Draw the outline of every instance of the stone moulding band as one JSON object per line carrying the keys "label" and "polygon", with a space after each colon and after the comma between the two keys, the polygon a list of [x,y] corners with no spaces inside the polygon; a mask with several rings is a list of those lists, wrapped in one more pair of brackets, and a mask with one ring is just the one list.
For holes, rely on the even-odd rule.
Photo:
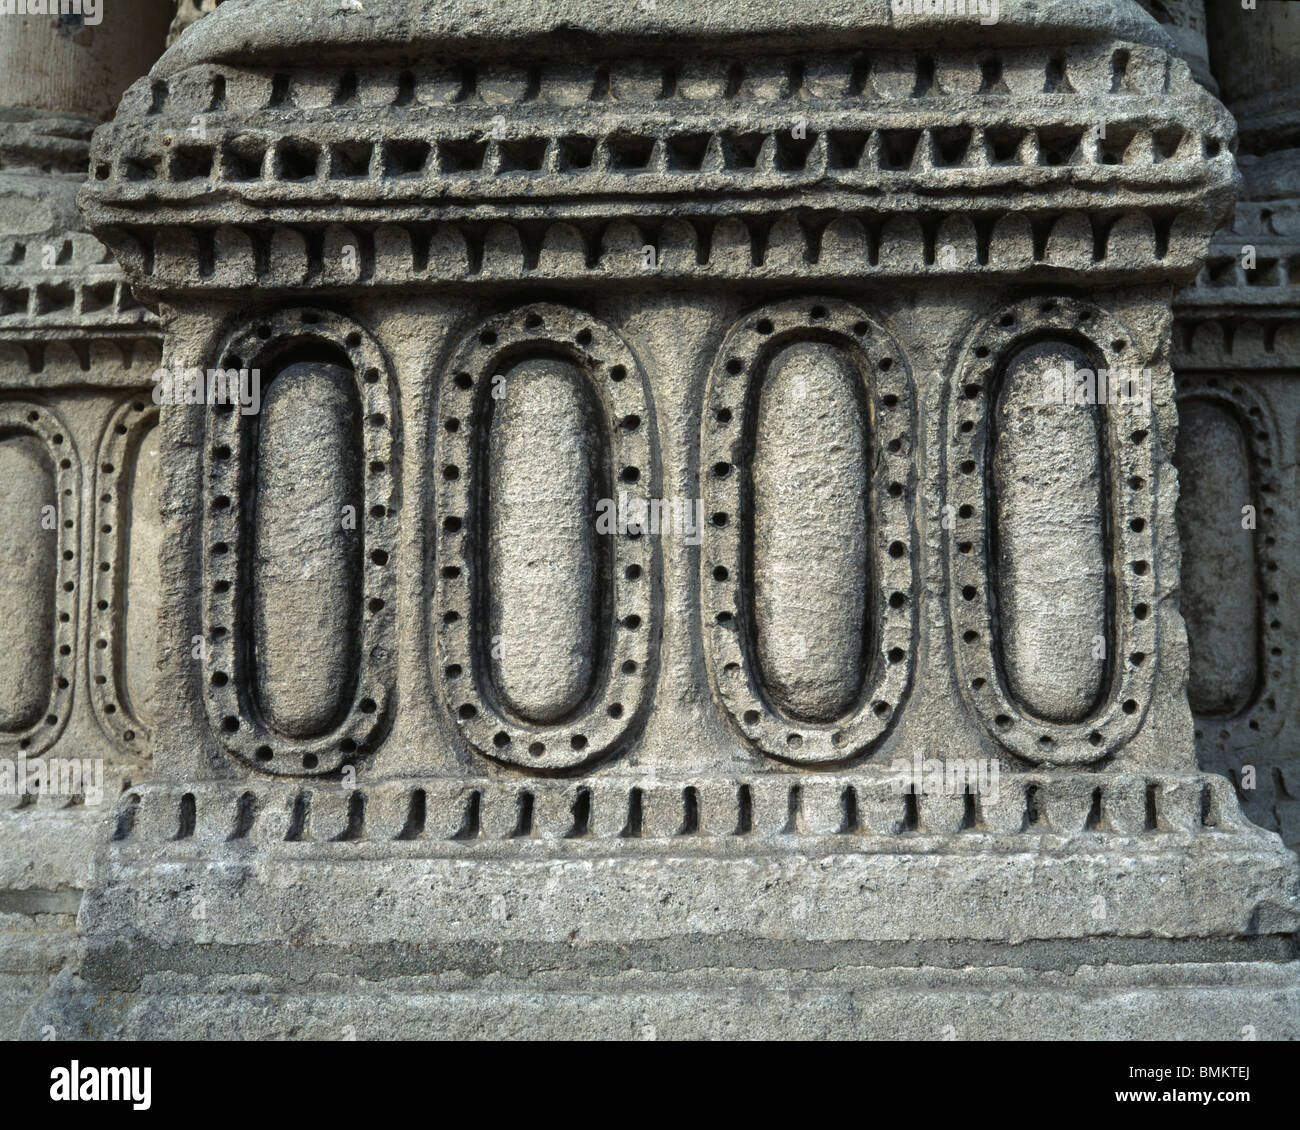
{"label": "stone moulding band", "polygon": [[1029,773],[1003,776],[997,796],[904,793],[883,775],[766,776],[676,781],[611,777],[572,781],[451,780],[387,781],[365,788],[268,782],[180,785],[153,782],[129,790],[118,803],[113,844],[148,849],[172,840],[179,852],[189,843],[308,844],[341,854],[361,850],[365,842],[408,843],[412,853],[524,852],[544,846],[548,852],[633,850],[639,842],[672,840],[675,850],[694,848],[706,853],[730,844],[742,849],[757,842],[832,841],[831,851],[875,850],[888,840],[894,851],[987,850],[990,838],[1021,844],[1082,837],[1129,837],[1131,842],[1163,847],[1176,838],[1214,835],[1269,836],[1242,819],[1229,781],[1207,774],[1150,774]]}
{"label": "stone moulding band", "polygon": [[31,333],[71,331],[83,337],[97,329],[101,332],[156,324],[156,317],[136,301],[104,244],[84,231],[23,235],[0,235],[0,331]]}
{"label": "stone moulding band", "polygon": [[[1128,42],[1025,49],[811,52],[804,57],[599,58],[500,66],[469,59],[400,67],[356,66],[314,72],[201,65],[133,85],[114,122],[96,132],[84,203],[96,230],[142,290],[239,290],[253,273],[265,287],[422,286],[521,280],[644,279],[644,247],[656,250],[656,279],[856,277],[1020,273],[1031,267],[1122,278],[1187,276],[1193,271],[1235,183],[1232,118],[1164,51]],[[1100,190],[1120,220],[1090,216]],[[303,221],[304,211],[329,210],[334,229]],[[359,248],[354,258],[337,255],[340,239]],[[626,220],[648,226],[628,242]],[[739,223],[714,238],[714,224]]]}
{"label": "stone moulding band", "polygon": [[62,278],[51,272],[38,283],[30,281],[30,276],[11,280],[0,274],[0,330],[38,331],[55,328],[74,328],[79,331],[145,325],[156,320],[135,301],[126,283],[110,275],[101,281],[87,281],[78,277]]}
{"label": "stone moulding band", "polygon": [[[165,226],[156,231],[121,228],[103,233],[132,272],[133,284],[147,292],[163,290],[238,293],[254,278],[261,287],[294,290],[415,289],[537,282],[645,282],[731,280],[759,283],[874,278],[1023,276],[1113,278],[1127,282],[1187,276],[1195,266],[1210,220],[1203,210],[1130,209],[1114,223],[1095,231],[1092,218],[1079,209],[1026,214],[990,205],[959,212],[932,202],[938,220],[864,209],[860,196],[832,202],[822,198],[806,201],[805,223],[788,214],[759,214],[745,204],[719,219],[716,209],[690,221],[643,207],[632,215],[562,223],[520,206],[494,220],[429,222],[426,214],[395,225],[390,210],[363,225],[331,224],[322,234],[286,216],[271,228],[234,225]],[[193,272],[194,261],[211,264],[211,271]]]}
{"label": "stone moulding band", "polygon": [[256,502],[257,416],[244,416],[238,403],[207,406],[202,527],[203,579],[204,699],[212,735],[229,754],[265,773],[292,775],[329,774],[369,753],[389,719],[394,683],[394,583],[392,561],[398,502],[395,426],[396,401],[390,368],[371,335],[344,315],[300,307],[257,318],[235,332],[220,352],[222,370],[260,369],[266,376],[262,391],[266,396],[277,357],[306,344],[326,347],[348,358],[361,407],[363,502],[355,524],[364,549],[359,606],[353,615],[361,623],[354,692],[343,719],[320,736],[292,737],[271,730],[257,704],[247,618],[251,512]]}
{"label": "stone moulding band", "polygon": [[1222,310],[1214,312],[1204,312],[1196,307],[1184,307],[1180,304],[1175,307],[1177,316],[1174,329],[1173,367],[1180,375],[1191,372],[1234,373],[1244,375],[1261,372],[1283,376],[1296,374],[1300,365],[1300,304],[1266,309],[1256,307],[1248,312]]}
{"label": "stone moulding band", "polygon": [[[666,114],[598,127],[604,137],[529,135],[497,138],[490,109],[461,122],[456,136],[430,134],[446,117],[429,115],[422,130],[404,122],[400,136],[383,137],[387,122],[373,123],[382,140],[357,142],[356,123],[321,122],[306,136],[278,137],[276,121],[267,120],[259,131],[232,131],[197,150],[192,146],[170,151],[170,166],[155,175],[139,175],[163,158],[118,157],[117,206],[161,192],[171,220],[214,185],[266,207],[313,203],[326,184],[344,208],[366,208],[379,199],[399,208],[435,192],[453,205],[477,200],[526,200],[542,181],[561,201],[634,194],[654,199],[671,191],[729,193],[827,188],[871,195],[895,192],[900,197],[884,206],[906,208],[914,195],[941,192],[961,197],[975,192],[977,174],[985,193],[1074,195],[1082,188],[1107,188],[1126,204],[1157,188],[1191,190],[1203,185],[1207,159],[1232,158],[1225,138],[1200,135],[1161,115],[1156,99],[1150,105],[1126,107],[1125,121],[1108,123],[1107,138],[1095,136],[1089,111],[1063,116],[1047,127],[1021,109],[1009,115],[1004,107],[966,114],[956,127],[940,113],[798,107],[799,134],[792,137],[791,108],[753,107],[724,126],[709,114],[686,120]],[[233,164],[233,153],[258,152],[256,170]],[[582,165],[573,163],[576,146],[583,145]]]}
{"label": "stone moulding band", "polygon": [[[915,474],[911,459],[915,420],[914,389],[907,360],[898,342],[859,308],[835,298],[810,298],[763,306],[744,316],[723,339],[709,378],[701,424],[701,472],[706,520],[701,554],[702,626],[711,681],[731,720],[746,740],[770,757],[797,764],[828,765],[849,761],[874,747],[891,729],[910,688],[916,624],[915,576],[911,504]],[[850,712],[828,724],[812,724],[787,718],[773,704],[754,656],[756,621],[744,594],[752,580],[746,547],[754,539],[753,446],[759,397],[771,362],[783,349],[804,342],[828,343],[851,367],[870,407],[866,459],[875,468],[862,486],[867,495],[869,542],[866,561],[871,645],[863,653],[867,674]],[[814,649],[830,628],[810,623]],[[852,578],[839,578],[847,586],[858,582]]]}
{"label": "stone moulding band", "polygon": [[153,377],[161,358],[160,340],[156,337],[117,336],[107,337],[78,333],[66,335],[0,339],[0,388],[29,389],[36,374],[42,388],[80,387],[140,388]]}
{"label": "stone moulding band", "polygon": [[1113,755],[1139,731],[1151,703],[1158,660],[1155,531],[1155,426],[1150,393],[1134,401],[1097,405],[1104,421],[1100,457],[1111,541],[1107,566],[1111,623],[1103,630],[1110,674],[1099,705],[1079,722],[1051,722],[1031,715],[1008,690],[1002,661],[988,518],[992,413],[1003,371],[1020,344],[1048,338],[1076,342],[1112,374],[1144,370],[1147,361],[1137,357],[1132,335],[1111,315],[1090,303],[1067,297],[1028,299],[998,312],[970,336],[954,379],[948,385],[945,417],[948,503],[952,510],[952,526],[946,533],[950,622],[960,693],[971,711],[994,742],[1025,760],[1037,765],[1078,765]]}
{"label": "stone moulding band", "polygon": [[[146,197],[177,207],[198,200],[217,183],[264,208],[275,197],[309,198],[328,180],[334,200],[427,194],[528,195],[539,178],[560,195],[776,187],[831,175],[899,192],[916,176],[943,176],[942,188],[952,192],[973,169],[1010,184],[1025,177],[1014,166],[1042,167],[1035,179],[1056,191],[1083,167],[1118,181],[1160,183],[1203,174],[1199,159],[1227,154],[1233,123],[1185,74],[1171,73],[1168,55],[1128,43],[1101,47],[999,52],[815,52],[805,58],[589,59],[557,70],[548,65],[488,68],[451,62],[444,68],[355,68],[296,74],[203,67],[137,84],[127,93],[116,121],[95,135],[88,196],[114,207]],[[1186,86],[1187,99],[1169,98],[1173,86]],[[1100,115],[1109,125],[1103,133],[1089,129]]]}
{"label": "stone moulding band", "polygon": [[[20,731],[0,731],[0,751],[6,756],[37,756],[53,745],[66,726],[71,711],[76,664],[80,595],[80,515],[81,465],[70,432],[58,414],[46,405],[18,400],[0,402],[0,436],[31,436],[42,446],[53,486],[55,530],[46,526],[44,512],[25,515],[30,524],[29,535],[39,551],[51,554],[55,564],[49,571],[50,581],[55,587],[51,623],[47,624],[51,679],[45,704],[36,720]],[[40,599],[36,593],[20,592],[14,597],[20,604],[31,605]],[[45,609],[26,607],[10,614],[45,616]],[[4,483],[5,489],[17,489],[18,484]]]}
{"label": "stone moulding band", "polygon": [[[442,57],[408,66],[367,64],[308,69],[297,59],[283,68],[250,65],[235,67],[203,63],[134,83],[124,97],[113,125],[140,119],[177,117],[188,125],[193,114],[223,113],[245,117],[276,108],[309,119],[313,114],[407,109],[461,113],[482,110],[526,109],[561,112],[594,104],[687,110],[702,106],[822,102],[864,107],[949,105],[976,95],[1019,102],[1049,94],[1043,105],[1066,106],[1099,98],[1123,106],[1137,97],[1158,98],[1180,85],[1190,97],[1208,100],[1168,51],[1138,44],[1115,42],[965,49],[935,46],[926,50],[865,47],[853,50],[803,50],[774,54],[679,51],[670,56],[648,48],[607,57],[555,58],[549,55],[522,62]],[[112,148],[95,143],[97,156]]]}
{"label": "stone moulding band", "polygon": [[[1256,313],[1275,316],[1282,311],[1293,313],[1300,304],[1300,242],[1293,237],[1283,238],[1271,233],[1240,233],[1227,238],[1219,234],[1211,244],[1210,255],[1193,285],[1179,293],[1176,308],[1184,314],[1206,317],[1225,312],[1248,316],[1253,306]],[[1255,266],[1249,269],[1242,264],[1243,253],[1249,246],[1255,257]]]}
{"label": "stone moulding band", "polygon": [[[469,334],[441,376],[433,444],[438,475],[434,502],[435,574],[430,615],[436,639],[433,678],[448,712],[464,740],[482,755],[537,772],[570,769],[600,760],[630,740],[643,721],[654,690],[660,621],[658,538],[631,527],[597,537],[608,539],[608,594],[594,593],[595,604],[607,599],[605,616],[595,629],[604,670],[596,671],[591,692],[560,721],[543,725],[514,716],[501,702],[489,676],[484,546],[487,540],[487,456],[480,439],[489,433],[498,386],[511,362],[560,356],[575,367],[591,395],[610,469],[606,489],[648,513],[659,481],[649,381],[628,344],[606,324],[572,308],[543,303],[520,307],[488,320]],[[528,584],[526,576],[515,576],[510,583]]]}

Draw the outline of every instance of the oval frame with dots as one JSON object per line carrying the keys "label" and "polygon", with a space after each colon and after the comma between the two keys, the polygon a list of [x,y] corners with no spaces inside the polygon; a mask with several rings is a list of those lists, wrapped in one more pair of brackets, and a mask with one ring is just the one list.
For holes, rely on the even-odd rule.
{"label": "oval frame with dots", "polygon": [[[783,762],[812,767],[837,767],[868,754],[891,732],[911,689],[914,665],[918,588],[913,509],[916,481],[913,453],[915,430],[915,388],[906,355],[891,334],[856,305],[834,298],[807,298],[766,305],[743,316],[725,336],[709,376],[701,424],[701,478],[706,518],[701,547],[701,609],[707,669],[715,692],[741,735],[764,754]],[[814,723],[788,718],[770,702],[757,664],[748,609],[745,541],[751,527],[746,438],[768,364],[786,346],[806,341],[825,342],[841,350],[857,371],[870,407],[873,468],[870,480],[869,519],[874,559],[863,563],[872,574],[871,609],[875,645],[852,708],[834,722]]]}
{"label": "oval frame with dots", "polygon": [[204,700],[211,732],[222,749],[260,772],[280,776],[319,776],[333,773],[372,754],[390,720],[395,684],[395,580],[399,485],[397,477],[395,427],[396,397],[391,369],[375,339],[360,325],[342,314],[313,308],[293,308],[249,320],[233,333],[218,353],[221,369],[268,369],[281,354],[312,341],[347,355],[356,382],[362,413],[362,450],[355,454],[365,471],[363,513],[357,522],[363,541],[358,669],[351,704],[339,723],[326,733],[301,739],[274,732],[257,710],[242,623],[248,577],[239,547],[244,543],[254,433],[236,404],[206,407],[202,544]]}
{"label": "oval frame with dots", "polygon": [[143,438],[159,421],[159,409],[148,394],[135,393],[116,407],[105,425],[95,472],[95,523],[89,630],[92,645],[89,649],[90,696],[99,725],[126,750],[139,755],[148,753],[152,726],[133,709],[123,675],[126,626],[125,609],[130,578],[126,576],[127,556],[131,534],[125,527],[131,510],[130,482]]}
{"label": "oval frame with dots", "polygon": [[[55,622],[52,627],[51,688],[40,718],[21,731],[0,733],[0,750],[28,757],[38,756],[53,746],[66,727],[71,711],[77,656],[78,612],[81,591],[80,580],[81,559],[80,544],[81,466],[71,432],[56,412],[44,404],[24,401],[0,402],[0,434],[30,435],[43,445],[50,463],[55,494]],[[19,599],[31,599],[27,594],[21,594]]]}
{"label": "oval frame with dots", "polygon": [[483,646],[485,625],[481,555],[475,534],[482,524],[484,457],[494,379],[511,363],[530,356],[560,356],[575,365],[589,385],[602,420],[611,468],[635,469],[635,475],[619,474],[616,488],[637,508],[650,506],[660,479],[648,380],[629,344],[607,324],[578,310],[555,304],[534,302],[489,319],[469,333],[442,373],[432,448],[437,466],[456,470],[435,477],[433,579],[430,615],[435,638],[433,678],[456,730],[471,747],[494,761],[540,773],[570,770],[603,760],[630,742],[649,712],[657,674],[657,644],[662,632],[657,538],[646,531],[616,529],[611,547],[610,583],[601,652],[605,661],[585,699],[563,720],[543,725],[511,715],[492,688]]}
{"label": "oval frame with dots", "polygon": [[1109,685],[1099,706],[1080,722],[1056,722],[1037,718],[1021,707],[1007,688],[997,655],[993,580],[989,566],[987,510],[990,504],[986,463],[992,410],[990,394],[1007,362],[1022,345],[1046,339],[1077,341],[1086,353],[1099,357],[1110,373],[1150,367],[1146,360],[1127,361],[1138,352],[1131,334],[1117,318],[1094,304],[1065,295],[1030,298],[1001,308],[970,335],[961,351],[961,360],[945,390],[945,503],[954,518],[944,533],[947,552],[951,642],[960,694],[988,736],[1003,748],[1033,765],[1062,766],[1090,764],[1115,754],[1139,731],[1152,703],[1158,655],[1157,548],[1155,542],[1156,485],[1154,479],[1157,423],[1153,405],[1138,398],[1105,404],[1103,460],[1109,489],[1111,602]]}

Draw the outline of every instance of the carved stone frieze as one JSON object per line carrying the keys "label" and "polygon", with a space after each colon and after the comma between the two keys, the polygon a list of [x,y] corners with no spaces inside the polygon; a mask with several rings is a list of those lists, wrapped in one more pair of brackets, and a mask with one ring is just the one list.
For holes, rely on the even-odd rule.
{"label": "carved stone frieze", "polygon": [[[891,4],[764,0],[725,14],[682,0],[643,6],[412,0],[228,0],[186,29],[94,137],[80,207],[118,266],[88,262],[57,283],[70,320],[86,315],[82,352],[24,342],[14,354],[61,383],[101,337],[135,359],[130,302],[156,309],[167,373],[198,373],[192,398],[145,400],[139,381],[84,378],[105,399],[90,443],[79,434],[83,514],[73,558],[13,565],[78,572],[70,641],[104,740],[152,750],[151,779],[123,790],[81,911],[81,960],[28,1015],[76,1033],[211,1032],[225,1018],[260,1035],[314,1033],[364,999],[390,1036],[490,1032],[474,1009],[546,1001],[554,1029],[593,1036],[634,1012],[675,1027],[674,994],[699,991],[747,1032],[770,1032],[758,985],[802,1033],[913,1032],[888,995],[910,985],[908,1009],[969,1024],[959,984],[1008,993],[1024,1031],[1072,1034],[1046,1003],[1092,977],[1099,1000],[1139,1003],[1162,1033],[1216,1035],[1247,1006],[1269,1036],[1300,1036],[1298,864],[1270,829],[1287,828],[1294,685],[1289,589],[1295,426],[1288,346],[1297,263],[1286,169],[1215,98],[1200,4],[1155,5],[1175,40],[1134,0],[1075,5],[1005,0],[994,23]],[[1,446],[45,496],[59,489],[51,418],[37,405],[29,436]],[[58,666],[27,666],[13,733],[64,724],[35,707]],[[57,310],[37,283],[10,315],[35,337]],[[156,635],[151,670],[137,656],[142,607]],[[195,891],[214,909],[202,922],[174,911]],[[1246,768],[1269,777],[1270,800],[1251,793]],[[951,972],[916,987],[907,966]],[[1243,179],[1251,196],[1220,235]]]}

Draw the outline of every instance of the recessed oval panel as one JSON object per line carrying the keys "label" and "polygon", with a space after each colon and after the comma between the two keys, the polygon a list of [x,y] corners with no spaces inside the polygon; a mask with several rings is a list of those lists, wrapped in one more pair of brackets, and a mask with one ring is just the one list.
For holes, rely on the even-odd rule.
{"label": "recessed oval panel", "polygon": [[496,692],[509,711],[531,724],[555,723],[578,708],[591,690],[597,661],[604,570],[595,520],[605,457],[589,385],[575,364],[564,360],[544,358],[522,361],[508,371],[493,404],[487,451],[487,592],[490,633],[489,663]]}
{"label": "recessed oval panel", "polygon": [[339,722],[349,707],[360,661],[358,635],[362,581],[362,450],[359,397],[351,371],[322,361],[289,364],[272,380],[263,400],[254,453],[255,479],[250,568],[254,685],[263,717],[272,729],[294,739],[322,734]]}
{"label": "recessed oval panel", "polygon": [[741,316],[722,340],[710,373],[701,425],[701,476],[704,520],[700,555],[705,653],[712,685],[738,733],[754,750],[783,762],[829,767],[867,756],[890,732],[910,692],[915,653],[917,603],[912,492],[915,470],[915,389],[906,355],[892,335],[861,308],[835,298],[811,297],[770,303]]}
{"label": "recessed oval panel", "polygon": [[1259,590],[1254,532],[1242,526],[1242,507],[1252,500],[1250,452],[1240,423],[1228,409],[1207,401],[1189,398],[1181,401],[1178,444],[1175,459],[1180,487],[1177,517],[1183,547],[1181,601],[1190,650],[1189,702],[1197,715],[1226,716],[1238,713],[1252,701],[1259,683]]}
{"label": "recessed oval panel", "polygon": [[1058,341],[1026,346],[1011,357],[1004,371],[992,422],[992,566],[997,602],[1001,661],[1009,693],[1029,714],[1054,723],[1080,722],[1095,709],[1105,686],[1108,653],[1107,490],[1100,410],[1093,403],[1062,403],[1044,393],[1060,385],[1047,374],[1093,367],[1081,349]]}
{"label": "recessed oval panel", "polygon": [[857,700],[863,680],[870,587],[868,520],[870,469],[867,411],[858,374],[844,351],[825,343],[804,342],[787,346],[773,358],[759,393],[751,468],[753,613],[756,657],[772,705],[794,719],[829,723],[845,715]]}
{"label": "recessed oval panel", "polygon": [[625,745],[644,722],[656,684],[661,618],[658,536],[658,470],[649,381],[628,344],[612,328],[587,314],[550,303],[533,303],[495,315],[469,334],[452,357],[438,394],[432,456],[437,462],[434,493],[435,562],[430,608],[437,663],[432,673],[453,721],[467,744],[490,759],[536,771],[567,770],[595,762]]}
{"label": "recessed oval panel", "polygon": [[147,723],[156,722],[157,664],[156,624],[159,598],[162,591],[160,560],[162,537],[161,500],[161,468],[159,435],[156,419],[141,429],[129,464],[125,506],[118,512],[125,536],[124,631],[121,660],[127,698],[133,716]]}
{"label": "recessed oval panel", "polygon": [[14,432],[0,439],[0,578],[11,597],[0,620],[0,732],[23,731],[41,719],[50,700],[53,666],[58,538],[56,530],[44,523],[56,505],[55,473],[43,443],[33,436]]}

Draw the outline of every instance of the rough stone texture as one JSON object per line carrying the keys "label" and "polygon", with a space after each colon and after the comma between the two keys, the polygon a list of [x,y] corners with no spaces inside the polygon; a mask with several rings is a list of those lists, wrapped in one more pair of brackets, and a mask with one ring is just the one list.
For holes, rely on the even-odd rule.
{"label": "rough stone texture", "polygon": [[358,621],[361,614],[361,547],[355,531],[364,472],[358,457],[361,422],[354,375],[342,366],[301,362],[284,367],[264,390],[257,430],[251,523],[251,567],[247,575],[252,597],[250,633],[254,641],[249,684],[271,729],[298,738],[331,730],[346,710],[359,657]]}
{"label": "rough stone texture", "polygon": [[[1189,702],[1200,716],[1235,715],[1256,697],[1260,679],[1258,617],[1261,594],[1254,546],[1255,531],[1242,525],[1242,488],[1251,482],[1250,456],[1244,423],[1218,404],[1187,398],[1180,409],[1180,444],[1177,462],[1180,478],[1180,531],[1184,544],[1192,547],[1183,560],[1182,608],[1188,624],[1190,657]],[[1199,543],[1219,546],[1217,555],[1196,552]]]}
{"label": "rough stone texture", "polygon": [[843,353],[823,344],[803,343],[787,346],[772,361],[761,387],[752,460],[753,615],[757,668],[776,706],[792,717],[825,723],[842,716],[858,697],[869,627],[865,617],[872,584],[868,538],[870,441],[863,409],[862,378]]}
{"label": "rough stone texture", "polygon": [[[991,515],[997,555],[990,562],[996,572],[1001,654],[1008,690],[1032,713],[1055,722],[1076,722],[1092,714],[1108,670],[1107,569],[1109,563],[1103,435],[1099,412],[1094,405],[1078,404],[1063,412],[1061,404],[1044,401],[1045,374],[1064,371],[1069,363],[1088,370],[1090,362],[1079,348],[1052,341],[1029,346],[1007,360],[994,413],[991,493],[996,501]],[[1038,454],[1051,450],[1060,457],[1053,467],[1044,467]]]}
{"label": "rough stone texture", "polygon": [[17,434],[0,441],[0,475],[6,483],[6,493],[0,503],[0,529],[5,530],[5,542],[0,549],[0,570],[22,597],[7,608],[0,623],[0,684],[9,688],[8,698],[0,708],[0,727],[7,731],[25,731],[45,713],[51,696],[57,569],[56,530],[42,529],[40,515],[54,511],[56,500],[53,465],[43,445],[34,436]]}
{"label": "rough stone texture", "polygon": [[[1220,91],[1218,81],[1211,68],[1207,43],[1207,0],[1139,0],[1143,7],[1161,23],[1181,56],[1188,62],[1196,79],[1217,95]],[[1210,0],[1210,7],[1214,6],[1214,0]]]}
{"label": "rough stone texture", "polygon": [[205,15],[215,10],[222,0],[177,0],[175,14],[168,30],[167,41],[168,47],[185,31]]}
{"label": "rough stone texture", "polygon": [[[355,979],[334,978],[315,991],[257,974],[241,978],[237,994],[213,995],[210,977],[169,975],[150,977],[136,992],[104,994],[89,1035],[107,1039],[155,1039],[158,1032],[185,1032],[195,1039],[464,1039],[473,1037],[518,1040],[595,1039],[626,1040],[695,1039],[1061,1040],[1300,1039],[1294,966],[1265,963],[1163,963],[1127,966],[1082,966],[1073,973],[1002,967],[854,969],[847,961],[839,973],[817,977],[705,973],[662,988],[652,974],[605,986],[584,978],[551,992],[485,988],[441,990],[421,979],[397,979],[385,990]],[[48,1007],[63,1001],[69,982],[61,978],[34,1016],[44,1022]]]}
{"label": "rough stone texture", "polygon": [[[1234,123],[1137,3],[1004,2],[1000,21],[893,13],[891,4],[616,5],[229,0],[184,33],[96,135],[81,205],[140,298],[161,312],[169,365],[258,369],[269,383],[260,417],[184,404],[160,408],[161,532],[152,778],[125,791],[97,850],[79,921],[78,961],[29,1012],[23,1031],[61,1036],[905,1036],[1300,1037],[1298,863],[1274,834],[1243,820],[1236,790],[1196,764],[1229,770],[1252,812],[1236,753],[1290,709],[1284,613],[1259,617],[1263,682],[1220,756],[1189,704],[1180,553],[1224,561],[1218,517],[1180,547],[1175,392],[1199,398],[1187,436],[1216,437],[1199,401],[1241,419],[1288,376],[1203,378],[1174,319],[1198,315],[1215,268],[1211,237],[1239,190]],[[1114,373],[1146,370],[1150,396],[1119,404],[1045,404],[1034,393],[1065,360]],[[1260,522],[1277,520],[1295,425],[1243,434],[1233,457],[1261,484]],[[996,764],[999,787],[898,787],[895,759]],[[1194,619],[1196,709],[1241,676]],[[1261,150],[1246,183],[1284,186],[1293,165]],[[1267,610],[1276,543],[1294,523],[1253,543]],[[1191,611],[1213,607],[1214,567],[1193,561]],[[1273,356],[1286,329],[1217,337]],[[614,528],[596,526],[599,502],[621,500]],[[356,528],[326,520],[355,496]]]}
{"label": "rough stone texture", "polygon": [[591,690],[602,636],[610,630],[602,590],[609,568],[606,550],[613,538],[594,529],[592,518],[600,499],[611,497],[611,476],[599,435],[593,427],[592,390],[577,367],[568,362],[536,359],[522,361],[503,374],[493,393],[494,404],[488,430],[487,512],[486,523],[488,568],[486,582],[491,640],[489,659],[495,691],[510,712],[539,723],[554,723],[576,711]]}
{"label": "rough stone texture", "polygon": [[77,14],[32,15],[7,12],[0,43],[0,73],[6,74],[4,105],[63,113],[83,114],[100,120],[109,116],[125,88],[149,68],[163,44],[168,20],[167,5],[156,0],[114,0],[99,6],[100,22],[93,25]]}
{"label": "rough stone texture", "polygon": [[150,722],[157,716],[150,689],[156,652],[157,552],[156,443],[150,444],[158,414],[148,395],[161,350],[156,319],[135,300],[106,247],[82,228],[74,193],[86,176],[92,115],[107,116],[124,88],[162,47],[157,5],[125,3],[93,30],[64,19],[7,15],[0,19],[0,66],[6,76],[0,118],[0,509],[4,512],[0,572],[8,603],[0,614],[0,758],[12,772],[24,757],[102,761],[104,800],[97,807],[81,794],[40,797],[0,792],[0,1036],[13,1037],[23,1013],[73,952],[75,915],[95,842],[102,839],[118,794],[147,773]]}
{"label": "rough stone texture", "polygon": [[1296,617],[1297,486],[1295,445],[1300,431],[1300,223],[1300,88],[1295,83],[1297,12],[1288,4],[1264,0],[1254,10],[1238,11],[1234,4],[1209,8],[1211,57],[1240,127],[1239,162],[1245,187],[1230,224],[1215,236],[1204,269],[1177,301],[1172,353],[1184,422],[1179,439],[1179,465],[1187,471],[1183,512],[1184,605],[1192,646],[1191,688],[1199,762],[1204,768],[1227,774],[1236,785],[1247,815],[1263,827],[1277,830],[1292,848],[1300,844],[1300,759],[1296,757],[1300,718],[1295,649],[1300,630]]}

